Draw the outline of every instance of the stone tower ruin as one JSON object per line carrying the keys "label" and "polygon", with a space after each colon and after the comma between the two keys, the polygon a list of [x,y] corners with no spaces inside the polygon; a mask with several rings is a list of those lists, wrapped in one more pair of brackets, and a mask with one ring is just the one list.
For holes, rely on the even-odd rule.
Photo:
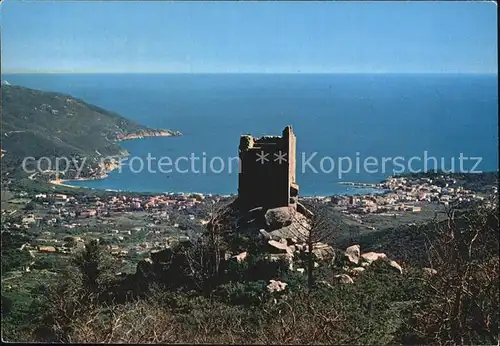
{"label": "stone tower ruin", "polygon": [[249,210],[258,207],[269,209],[289,206],[297,209],[298,187],[296,183],[296,137],[291,126],[286,126],[281,136],[266,136],[259,138],[255,138],[250,135],[242,135],[240,139],[239,151],[240,167],[238,190],[238,198],[240,206],[243,210]]}

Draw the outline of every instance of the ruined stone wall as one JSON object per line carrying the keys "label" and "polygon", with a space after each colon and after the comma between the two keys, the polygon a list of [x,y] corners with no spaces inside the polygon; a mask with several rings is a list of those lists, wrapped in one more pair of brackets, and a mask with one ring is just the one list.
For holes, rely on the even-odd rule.
{"label": "ruined stone wall", "polygon": [[287,126],[283,131],[283,138],[287,141],[288,153],[288,170],[289,168],[288,176],[288,180],[289,180],[288,184],[290,191],[290,197],[292,198],[289,203],[296,203],[298,196],[298,186],[296,183],[296,137],[291,127]]}
{"label": "ruined stone wall", "polygon": [[[289,206],[291,201],[291,186],[295,184],[295,144],[296,140],[291,127],[287,126],[283,132],[283,136],[264,137],[259,139],[246,135],[241,137],[239,154],[241,167],[240,168],[238,194],[241,207],[248,210],[257,207],[262,207],[267,209],[285,206]],[[284,158],[281,160],[277,159],[280,157]]]}

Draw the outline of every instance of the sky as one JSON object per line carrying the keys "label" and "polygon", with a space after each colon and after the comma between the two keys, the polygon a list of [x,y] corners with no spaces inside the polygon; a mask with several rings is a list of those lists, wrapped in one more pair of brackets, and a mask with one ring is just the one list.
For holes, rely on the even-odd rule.
{"label": "sky", "polygon": [[493,2],[315,2],[187,2],[153,1],[149,2],[91,1],[35,1],[3,0],[0,9],[2,73],[464,73],[497,73],[497,5]]}

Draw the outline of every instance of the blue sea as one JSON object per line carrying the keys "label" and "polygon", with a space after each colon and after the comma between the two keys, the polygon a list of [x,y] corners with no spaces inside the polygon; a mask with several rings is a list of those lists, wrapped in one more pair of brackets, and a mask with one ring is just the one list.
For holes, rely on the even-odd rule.
{"label": "blue sea", "polygon": [[[108,179],[71,183],[101,189],[158,192],[196,192],[222,194],[236,193],[238,164],[236,160],[240,135],[250,133],[255,136],[280,135],[285,125],[291,125],[297,136],[297,182],[302,196],[362,193],[367,191],[340,184],[347,181],[368,183],[377,182],[396,172],[423,169],[426,160],[428,170],[435,167],[435,157],[439,168],[449,170],[497,171],[498,165],[498,89],[497,75],[325,74],[290,74],[286,75],[258,74],[146,74],[73,75],[42,74],[38,75],[3,75],[1,79],[13,84],[49,91],[67,93],[153,128],[167,128],[181,131],[184,136],[149,138],[122,142],[122,146],[130,152],[133,165],[123,165],[121,171],[112,171]],[[160,173],[157,161],[161,157],[167,157],[173,164]],[[174,167],[176,158],[179,171],[165,172]],[[141,159],[145,169],[139,172]],[[147,167],[147,155],[152,163]],[[203,157],[206,163],[203,174]]]}

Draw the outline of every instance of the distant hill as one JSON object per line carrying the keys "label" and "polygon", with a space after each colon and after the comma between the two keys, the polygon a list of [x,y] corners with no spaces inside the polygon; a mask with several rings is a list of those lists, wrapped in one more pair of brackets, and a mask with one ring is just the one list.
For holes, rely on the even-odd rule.
{"label": "distant hill", "polygon": [[27,156],[32,156],[36,158],[43,156],[88,156],[92,157],[118,155],[125,153],[118,142],[127,137],[133,138],[158,135],[177,135],[181,133],[167,130],[154,130],[136,123],[119,115],[65,94],[36,90],[18,86],[3,84],[2,89],[1,148],[6,151],[1,163],[17,161]]}

